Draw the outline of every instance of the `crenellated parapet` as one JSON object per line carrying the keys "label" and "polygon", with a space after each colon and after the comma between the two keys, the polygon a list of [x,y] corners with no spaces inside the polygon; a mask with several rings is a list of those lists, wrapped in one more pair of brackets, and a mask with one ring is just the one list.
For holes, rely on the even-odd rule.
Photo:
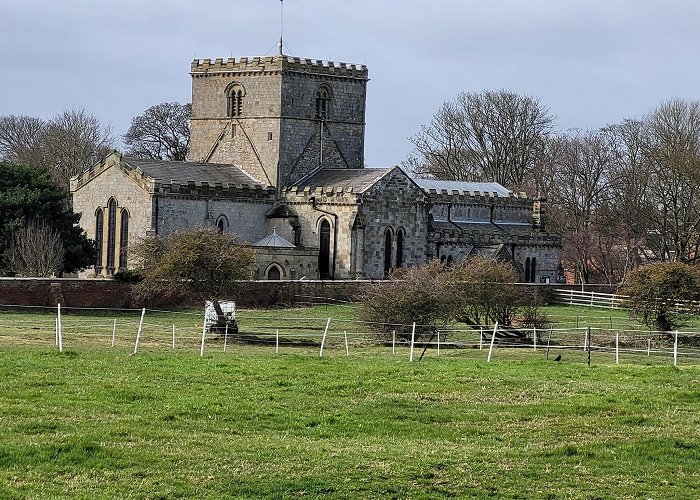
{"label": "crenellated parapet", "polygon": [[365,65],[344,63],[285,56],[266,56],[264,57],[219,58],[213,59],[195,59],[191,65],[191,75],[195,77],[216,74],[277,74],[283,72],[293,72],[313,75],[368,80],[368,70]]}
{"label": "crenellated parapet", "polygon": [[185,197],[200,197],[212,199],[228,199],[241,200],[239,199],[262,201],[270,202],[274,201],[276,192],[274,188],[257,184],[235,184],[218,182],[212,183],[190,180],[182,181],[176,180],[166,181],[159,179],[154,179],[153,182],[154,191],[160,195],[171,195]]}

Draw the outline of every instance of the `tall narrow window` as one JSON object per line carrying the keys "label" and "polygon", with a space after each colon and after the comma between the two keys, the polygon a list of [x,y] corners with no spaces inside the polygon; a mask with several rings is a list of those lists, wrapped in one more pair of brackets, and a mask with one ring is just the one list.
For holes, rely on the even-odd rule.
{"label": "tall narrow window", "polygon": [[319,263],[318,267],[321,280],[330,278],[330,223],[325,219],[320,223],[319,240]]}
{"label": "tall narrow window", "polygon": [[117,204],[113,197],[108,201],[108,221],[107,254],[107,268],[108,272],[113,273],[115,268],[115,253],[116,231],[116,222]]}
{"label": "tall narrow window", "polygon": [[531,282],[534,283],[536,282],[536,265],[537,261],[536,257],[532,257],[531,268],[531,272],[530,270],[531,278]]}
{"label": "tall narrow window", "polygon": [[403,257],[404,235],[404,229],[399,229],[397,233],[396,240],[396,248],[397,246],[396,253],[396,268],[401,268],[403,265]]}
{"label": "tall narrow window", "polygon": [[330,94],[329,90],[325,87],[320,87],[317,91],[315,95],[316,103],[316,118],[323,119],[328,118],[328,113],[330,105]]}
{"label": "tall narrow window", "polygon": [[243,99],[245,95],[245,90],[240,84],[231,84],[226,88],[227,110],[227,117],[238,117],[243,115]]}
{"label": "tall narrow window", "polygon": [[129,215],[126,209],[122,209],[121,212],[120,238],[119,255],[119,269],[123,270],[127,268],[128,251],[128,239],[129,219]]}
{"label": "tall narrow window", "polygon": [[531,280],[531,261],[530,257],[527,257],[525,263],[525,282],[530,284]]}
{"label": "tall narrow window", "polygon": [[102,208],[98,208],[95,215],[96,219],[95,226],[95,238],[97,255],[95,269],[95,273],[97,274],[101,273],[103,266],[102,255],[104,235],[103,236],[104,222],[104,214]]}
{"label": "tall narrow window", "polygon": [[384,263],[384,275],[387,276],[390,274],[392,267],[392,257],[391,253],[392,249],[392,232],[391,228],[388,228],[385,233]]}

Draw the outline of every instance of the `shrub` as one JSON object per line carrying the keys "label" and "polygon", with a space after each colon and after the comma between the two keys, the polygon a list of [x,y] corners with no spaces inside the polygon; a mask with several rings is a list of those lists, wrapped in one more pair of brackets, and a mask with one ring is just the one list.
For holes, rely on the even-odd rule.
{"label": "shrub", "polygon": [[141,264],[139,271],[145,278],[134,287],[134,296],[137,301],[147,301],[158,300],[159,302],[172,303],[186,297],[190,300],[218,299],[231,296],[238,281],[250,279],[250,269],[254,260],[254,252],[248,247],[234,244],[231,234],[221,234],[213,228],[198,228],[176,232],[169,235],[149,237],[136,247],[134,256]]}
{"label": "shrub", "polygon": [[632,314],[649,327],[654,327],[658,330],[668,332],[684,325],[697,309],[690,301],[700,301],[700,271],[698,267],[676,262],[666,262],[646,265],[628,273],[619,292],[629,297],[624,303]]}
{"label": "shrub", "polygon": [[473,258],[463,260],[450,270],[448,276],[450,284],[455,293],[455,318],[459,321],[472,326],[498,322],[501,326],[510,326],[520,307],[526,303],[526,298],[514,284],[518,281],[519,275],[509,263],[498,261],[488,257],[478,256]]}
{"label": "shrub", "polygon": [[417,332],[418,337],[431,333],[436,325],[447,322],[453,317],[454,300],[446,279],[443,266],[439,261],[433,261],[423,266],[397,270],[386,280],[372,284],[361,298],[360,313],[363,319],[373,323],[376,329],[387,332],[397,330],[397,335],[405,337],[409,334],[406,327],[402,329],[396,325],[410,325],[414,322],[418,325]]}

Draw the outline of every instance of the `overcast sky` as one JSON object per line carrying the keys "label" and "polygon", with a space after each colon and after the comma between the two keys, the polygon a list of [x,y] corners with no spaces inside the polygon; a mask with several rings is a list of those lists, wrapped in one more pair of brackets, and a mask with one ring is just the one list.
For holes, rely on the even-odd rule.
{"label": "overcast sky", "polygon": [[[557,129],[589,129],[644,115],[667,98],[700,99],[700,2],[692,0],[284,0],[286,54],[311,58],[369,65],[366,141],[366,164],[378,167],[401,163],[412,150],[409,138],[428,122],[442,102],[453,99],[457,93],[503,88],[540,98],[556,118]],[[127,131],[131,119],[152,105],[167,101],[191,101],[190,64],[193,58],[235,57],[276,54],[280,28],[280,0],[0,0],[0,115],[21,114],[48,118],[68,108],[84,108],[112,127],[117,138]]]}

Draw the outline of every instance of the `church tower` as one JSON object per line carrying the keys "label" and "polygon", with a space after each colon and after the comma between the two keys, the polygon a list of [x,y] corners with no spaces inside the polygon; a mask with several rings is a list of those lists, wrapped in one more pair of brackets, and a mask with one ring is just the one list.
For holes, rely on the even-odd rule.
{"label": "church tower", "polygon": [[190,161],[234,164],[263,184],[281,188],[292,184],[320,168],[363,168],[366,90],[368,72],[366,66],[301,59],[281,55],[234,59],[194,60],[191,66],[192,86],[192,104]]}

